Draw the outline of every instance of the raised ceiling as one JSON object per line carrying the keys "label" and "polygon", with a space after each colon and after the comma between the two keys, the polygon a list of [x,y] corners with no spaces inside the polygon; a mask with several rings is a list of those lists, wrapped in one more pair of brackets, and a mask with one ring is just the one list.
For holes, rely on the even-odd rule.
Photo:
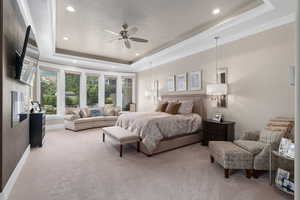
{"label": "raised ceiling", "polygon": [[[122,63],[131,63],[141,58],[152,54],[194,35],[227,18],[237,15],[250,9],[258,6],[263,2],[260,0],[189,0],[187,1],[177,0],[85,0],[58,0],[56,4],[56,52],[61,53]],[[132,49],[126,49],[121,41],[109,42],[114,36],[104,31],[106,29],[116,32],[120,32],[121,26],[125,21],[130,26],[135,26],[140,30],[134,35],[140,37],[147,38],[150,43],[138,43],[132,42]],[[212,10],[216,8],[222,9],[220,15],[212,15]],[[66,11],[66,6],[71,6],[75,8],[77,12],[70,12]],[[63,38],[68,36],[69,40]],[[137,57],[136,53],[140,54]]]}

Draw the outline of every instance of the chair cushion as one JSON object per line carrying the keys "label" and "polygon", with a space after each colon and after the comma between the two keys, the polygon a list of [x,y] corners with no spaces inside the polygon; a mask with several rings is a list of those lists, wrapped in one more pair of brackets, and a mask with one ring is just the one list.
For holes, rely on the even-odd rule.
{"label": "chair cushion", "polygon": [[117,126],[112,126],[114,127],[108,127],[102,128],[105,134],[115,139],[121,143],[125,143],[139,141],[139,136],[132,132]]}
{"label": "chair cushion", "polygon": [[240,147],[246,150],[255,155],[261,152],[267,144],[256,141],[239,140],[235,140],[234,143],[235,144]]}

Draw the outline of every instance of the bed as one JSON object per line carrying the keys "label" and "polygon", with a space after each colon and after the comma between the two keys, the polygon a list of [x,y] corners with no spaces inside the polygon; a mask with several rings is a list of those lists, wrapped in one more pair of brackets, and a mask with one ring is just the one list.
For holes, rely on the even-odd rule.
{"label": "bed", "polygon": [[206,118],[206,112],[204,104],[205,100],[205,95],[201,94],[188,94],[184,95],[162,95],[162,101],[193,101],[194,105],[193,109],[193,113],[173,115],[161,112],[152,112],[142,113],[144,112],[127,113],[120,116],[115,124],[133,132],[140,136],[141,140],[140,150],[144,153],[149,156],[181,147],[200,142],[202,138],[202,120]]}

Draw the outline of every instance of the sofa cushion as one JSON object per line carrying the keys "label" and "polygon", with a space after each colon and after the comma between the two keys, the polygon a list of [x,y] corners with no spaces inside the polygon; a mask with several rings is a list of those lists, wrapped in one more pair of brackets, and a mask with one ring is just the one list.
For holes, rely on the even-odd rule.
{"label": "sofa cushion", "polygon": [[98,116],[96,117],[81,118],[74,121],[76,123],[86,123],[90,122],[103,121],[116,121],[118,117],[116,116]]}
{"label": "sofa cushion", "polygon": [[235,140],[234,143],[235,144],[240,147],[255,155],[261,152],[264,148],[265,146],[266,148],[267,144],[256,141],[240,140]]}

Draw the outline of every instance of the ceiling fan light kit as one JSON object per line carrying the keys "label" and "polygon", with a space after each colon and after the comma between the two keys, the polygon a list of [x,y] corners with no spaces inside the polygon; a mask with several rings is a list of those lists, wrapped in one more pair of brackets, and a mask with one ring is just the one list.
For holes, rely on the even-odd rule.
{"label": "ceiling fan light kit", "polygon": [[115,38],[109,41],[110,43],[117,40],[123,40],[124,42],[125,47],[129,49],[131,48],[131,44],[130,41],[132,41],[142,43],[147,43],[148,41],[147,39],[136,37],[130,37],[133,35],[138,31],[138,29],[137,27],[133,27],[129,29],[128,29],[129,27],[127,23],[124,23],[122,26],[122,31],[121,29],[120,33],[116,33],[113,31],[105,29],[106,32],[116,36],[120,36],[117,38]]}

